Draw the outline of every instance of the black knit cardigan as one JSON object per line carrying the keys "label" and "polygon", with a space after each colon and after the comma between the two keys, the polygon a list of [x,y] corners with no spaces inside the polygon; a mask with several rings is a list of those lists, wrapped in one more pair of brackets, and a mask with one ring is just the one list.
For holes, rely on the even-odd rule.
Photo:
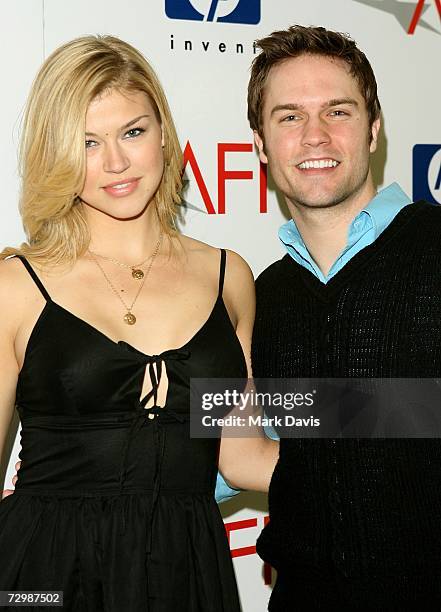
{"label": "black knit cardigan", "polygon": [[[264,271],[256,281],[257,311],[252,350],[253,375],[259,377],[441,377],[441,208],[421,201],[404,208],[375,242],[358,253],[326,285],[287,255]],[[258,540],[258,553],[280,571],[299,565],[315,567],[332,565],[343,576],[361,579],[379,576],[404,576],[424,572],[441,572],[441,439],[362,439],[282,440],[279,459],[270,488],[270,522]]]}

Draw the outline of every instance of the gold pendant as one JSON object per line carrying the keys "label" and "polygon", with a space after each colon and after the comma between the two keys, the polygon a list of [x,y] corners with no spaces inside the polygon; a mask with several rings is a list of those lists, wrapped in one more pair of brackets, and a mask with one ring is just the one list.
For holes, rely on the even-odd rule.
{"label": "gold pendant", "polygon": [[130,325],[134,325],[136,322],[136,317],[131,312],[127,312],[123,319],[126,324]]}
{"label": "gold pendant", "polygon": [[143,278],[144,276],[144,272],[140,269],[132,268],[132,277],[135,279],[139,280]]}

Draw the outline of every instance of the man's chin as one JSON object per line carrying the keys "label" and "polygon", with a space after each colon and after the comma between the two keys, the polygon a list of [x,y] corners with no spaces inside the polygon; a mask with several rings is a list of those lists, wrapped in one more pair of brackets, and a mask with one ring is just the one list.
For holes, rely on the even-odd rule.
{"label": "man's chin", "polygon": [[299,207],[310,209],[323,209],[332,208],[337,206],[341,204],[345,199],[334,195],[326,194],[327,195],[321,194],[321,195],[306,197],[295,197],[291,200]]}

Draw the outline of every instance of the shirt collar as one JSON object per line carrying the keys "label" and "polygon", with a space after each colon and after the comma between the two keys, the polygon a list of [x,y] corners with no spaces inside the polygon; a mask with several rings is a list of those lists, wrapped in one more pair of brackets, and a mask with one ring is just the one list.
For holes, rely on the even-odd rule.
{"label": "shirt collar", "polygon": [[[353,220],[348,230],[348,241],[342,252],[347,251],[358,239],[361,233],[363,233],[369,228],[373,228],[374,234],[374,240],[379,236],[394,218],[399,211],[412,202],[407,195],[395,181],[394,183],[379,191],[376,195],[360,213]],[[279,233],[279,238],[289,253],[292,254],[293,248],[301,258],[305,260],[311,265],[316,264],[312,260],[301,235],[293,219],[281,226]]]}
{"label": "shirt collar", "polygon": [[379,191],[376,195],[354,220],[351,225],[350,231],[356,221],[362,213],[366,213],[370,216],[374,229],[375,239],[381,234],[395,217],[401,209],[411,203],[410,199],[407,195],[395,181],[394,183]]}

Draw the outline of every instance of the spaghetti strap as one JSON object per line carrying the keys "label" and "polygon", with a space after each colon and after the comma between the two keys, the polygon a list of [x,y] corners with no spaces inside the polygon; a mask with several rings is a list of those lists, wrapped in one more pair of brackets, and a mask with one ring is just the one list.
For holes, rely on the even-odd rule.
{"label": "spaghetti strap", "polygon": [[219,288],[218,297],[222,297],[223,288],[224,282],[225,271],[226,257],[226,253],[225,249],[221,249],[220,269],[219,276]]}
{"label": "spaghetti strap", "polygon": [[21,255],[15,255],[23,264],[29,273],[35,283],[39,289],[46,301],[52,301],[47,291],[43,285],[41,281],[32,267],[25,257]]}

